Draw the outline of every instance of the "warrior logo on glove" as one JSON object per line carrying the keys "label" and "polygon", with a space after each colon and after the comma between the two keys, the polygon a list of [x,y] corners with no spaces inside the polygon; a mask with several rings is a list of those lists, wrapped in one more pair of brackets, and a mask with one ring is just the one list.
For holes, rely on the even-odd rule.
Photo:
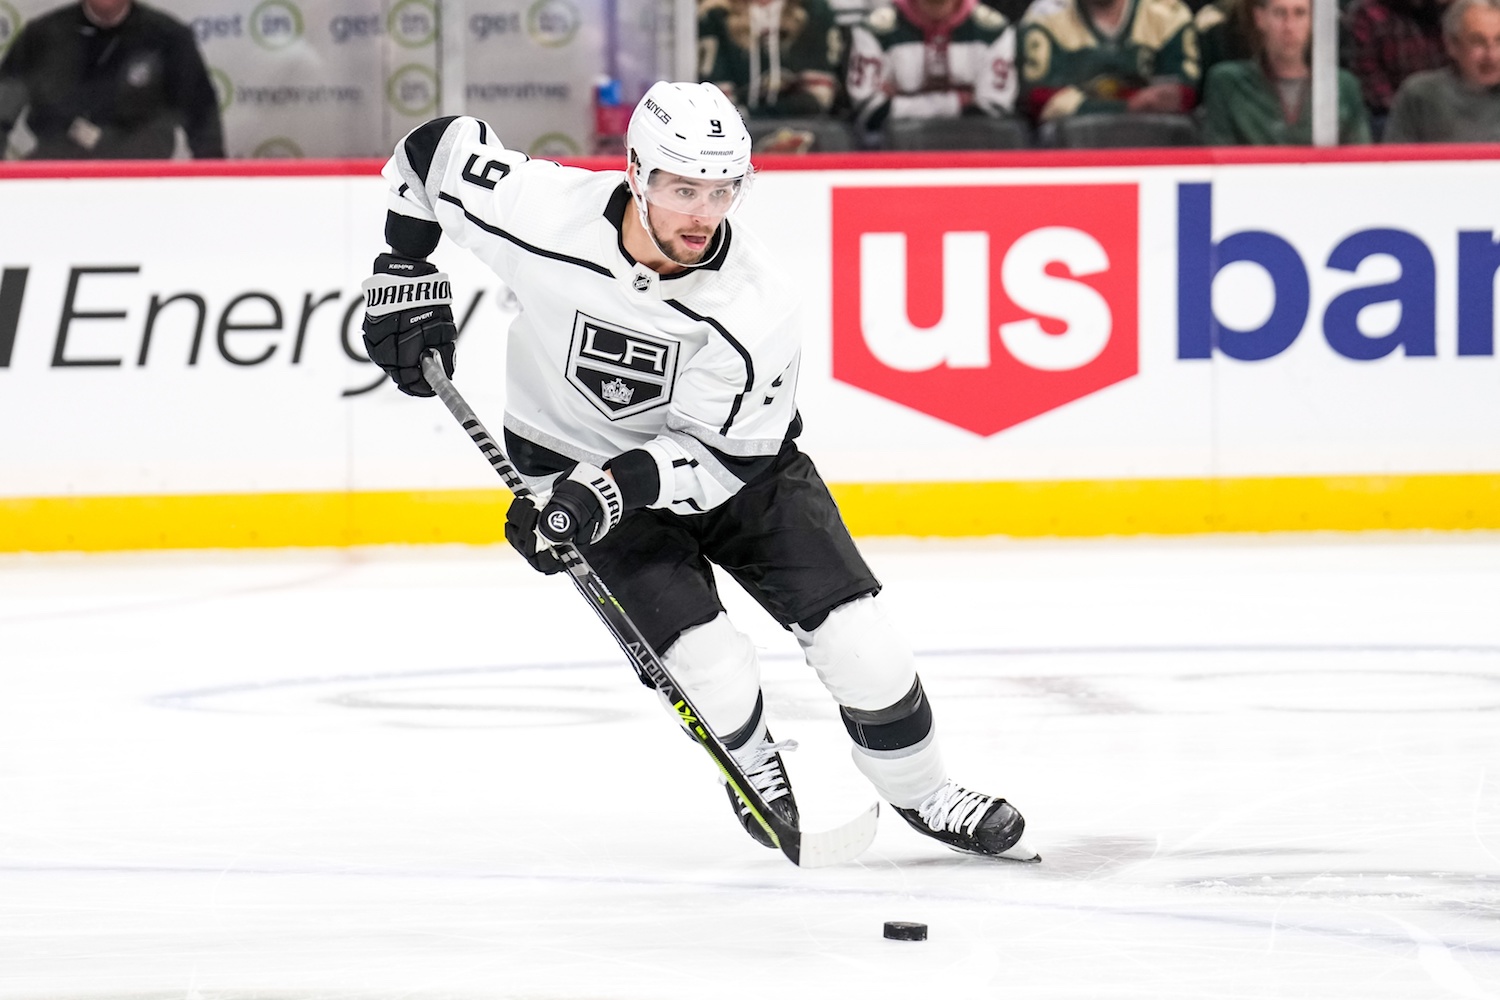
{"label": "warrior logo on glove", "polygon": [[454,371],[454,354],[457,332],[451,309],[452,294],[448,276],[424,260],[411,259],[392,254],[382,254],[375,259],[374,274],[362,284],[365,295],[364,339],[369,358],[387,372],[402,392],[418,396],[434,395],[420,369],[422,355],[432,348],[438,351],[450,379]]}
{"label": "warrior logo on glove", "polygon": [[[431,301],[451,302],[451,286],[447,280],[393,282],[377,285],[373,284],[377,280],[373,277],[365,283],[366,297],[366,312],[372,314],[387,311],[379,308],[414,303],[425,303]],[[413,317],[419,321],[432,317],[426,316]]]}
{"label": "warrior logo on glove", "polygon": [[601,469],[586,463],[579,463],[569,475],[558,482],[549,501],[542,511],[538,529],[543,538],[552,543],[592,544],[597,542],[619,523],[623,514],[623,506],[619,490],[612,477]]}

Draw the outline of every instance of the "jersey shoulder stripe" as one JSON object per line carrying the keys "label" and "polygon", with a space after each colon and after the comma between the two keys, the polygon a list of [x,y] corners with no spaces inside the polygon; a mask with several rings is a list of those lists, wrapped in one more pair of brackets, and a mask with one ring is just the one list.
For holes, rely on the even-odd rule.
{"label": "jersey shoulder stripe", "polygon": [[425,185],[428,181],[432,164],[441,141],[451,124],[457,120],[456,116],[449,116],[431,120],[412,130],[402,142],[408,162]]}
{"label": "jersey shoulder stripe", "polygon": [[443,191],[439,196],[440,200],[452,204],[461,210],[469,224],[485,232],[506,240],[521,249],[536,255],[581,267],[608,278],[614,278],[610,269],[596,262],[544,249],[527,242],[511,233],[476,216],[465,207],[461,199]]}

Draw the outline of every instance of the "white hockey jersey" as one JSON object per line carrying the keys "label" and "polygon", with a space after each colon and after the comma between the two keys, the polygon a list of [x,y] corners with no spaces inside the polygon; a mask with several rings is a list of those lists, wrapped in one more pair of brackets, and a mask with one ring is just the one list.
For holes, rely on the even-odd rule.
{"label": "white hockey jersey", "polygon": [[847,87],[857,123],[866,130],[879,129],[887,118],[954,118],[971,110],[1002,117],[1014,111],[1019,84],[1015,61],[1016,29],[999,12],[970,0],[960,3],[945,22],[937,24],[923,20],[919,8],[905,0],[897,1],[877,8],[852,31]]}
{"label": "white hockey jersey", "polygon": [[764,246],[727,219],[716,238],[727,243],[711,264],[666,277],[629,258],[621,239],[623,212],[634,212],[623,173],[568,168],[503,147],[486,124],[470,117],[430,121],[404,139],[382,172],[392,186],[390,211],[439,224],[450,239],[474,253],[510,286],[522,307],[508,334],[505,428],[513,434],[568,458],[599,465],[625,451],[644,448],[655,461],[662,490],[651,506],[688,514],[713,508],[737,492],[758,464],[778,453],[796,418],[795,393],[801,335],[794,322],[796,291]]}

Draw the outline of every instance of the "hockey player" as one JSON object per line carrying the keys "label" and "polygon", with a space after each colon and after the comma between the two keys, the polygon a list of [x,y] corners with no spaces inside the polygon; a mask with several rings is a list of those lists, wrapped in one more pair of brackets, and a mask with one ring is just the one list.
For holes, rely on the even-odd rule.
{"label": "hockey player", "polygon": [[[391,251],[376,258],[364,328],[369,355],[410,395],[432,395],[418,365],[424,352],[436,348],[451,374],[456,336],[445,278],[426,260],[444,234],[479,257],[513,289],[523,308],[510,327],[504,440],[517,472],[547,501],[542,509],[520,498],[510,506],[505,535],[536,570],[556,572],[553,543],[575,542],[773,808],[794,824],[799,814],[780,754],[794,744],[773,742],[765,721],[755,646],[726,618],[709,565],[719,565],[796,637],[810,665],[838,703],[859,768],[915,829],[962,851],[1034,861],[1036,855],[1021,844],[1023,816],[1005,800],[965,789],[949,780],[913,657],[881,612],[878,583],[856,549],[817,470],[794,442],[802,426],[794,401],[800,353],[793,284],[755,237],[727,219],[752,184],[749,134],[732,104],[712,84],[662,83],[651,86],[629,120],[625,173],[565,168],[504,147],[485,123],[466,116],[433,120],[407,134],[383,170],[391,186],[385,233]],[[770,843],[731,789],[739,821],[758,841]]]}
{"label": "hockey player", "polygon": [[974,0],[895,0],[893,5],[876,8],[863,23],[853,28],[847,85],[857,124],[868,133],[877,132],[888,118],[953,118],[966,115],[1006,116],[1014,111],[1018,87],[1015,28],[997,11]]}

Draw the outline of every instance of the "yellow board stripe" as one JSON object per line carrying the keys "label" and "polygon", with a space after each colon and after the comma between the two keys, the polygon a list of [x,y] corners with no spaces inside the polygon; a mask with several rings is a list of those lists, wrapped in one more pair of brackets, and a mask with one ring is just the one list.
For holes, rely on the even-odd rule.
{"label": "yellow board stripe", "polygon": [[0,551],[98,551],[179,548],[235,548],[356,545],[398,543],[489,543],[503,540],[503,525],[510,494],[500,491],[364,492],[140,496],[98,496],[24,499],[0,498]]}
{"label": "yellow board stripe", "polygon": [[[1424,529],[1500,529],[1500,473],[1495,474],[1188,479],[850,484],[830,486],[853,533],[861,536],[1012,537],[1137,535],[1316,530]],[[511,495],[499,490],[0,498],[0,551],[82,551],[445,543],[491,544],[503,541],[504,515]]]}
{"label": "yellow board stripe", "polygon": [[1323,530],[1429,529],[1500,529],[1500,474],[1117,480],[849,485],[833,487],[851,531],[857,535],[910,535],[1039,537]]}

